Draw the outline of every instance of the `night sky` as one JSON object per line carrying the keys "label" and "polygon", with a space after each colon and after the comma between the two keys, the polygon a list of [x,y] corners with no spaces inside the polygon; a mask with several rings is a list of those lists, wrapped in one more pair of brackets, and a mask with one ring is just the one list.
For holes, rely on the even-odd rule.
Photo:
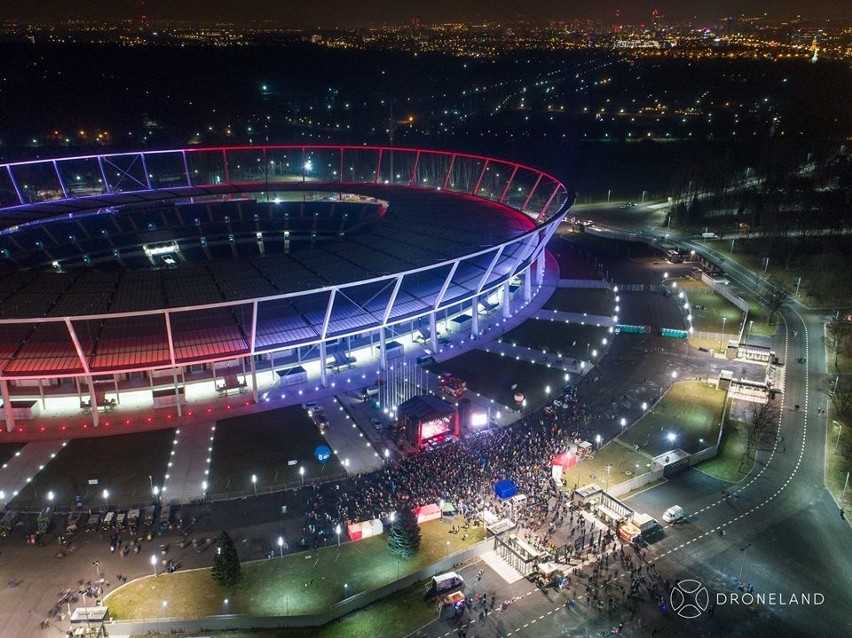
{"label": "night sky", "polygon": [[[629,0],[368,0],[361,3],[345,0],[145,0],[145,12],[150,20],[225,20],[244,25],[260,20],[269,20],[284,28],[359,26],[405,23],[416,17],[423,23],[462,21],[498,21],[591,18],[607,24],[615,23],[616,9],[621,9],[621,21],[637,23],[647,20],[653,8],[658,8],[667,19],[678,20],[693,18],[705,23],[730,15],[766,13],[770,19],[785,19],[801,13],[808,18],[816,20],[848,9],[847,3],[834,0],[811,0],[806,3],[796,0],[669,0],[668,4]],[[90,20],[138,19],[141,14],[142,0],[37,0],[30,2],[0,2],[0,19],[36,20],[76,18]]]}

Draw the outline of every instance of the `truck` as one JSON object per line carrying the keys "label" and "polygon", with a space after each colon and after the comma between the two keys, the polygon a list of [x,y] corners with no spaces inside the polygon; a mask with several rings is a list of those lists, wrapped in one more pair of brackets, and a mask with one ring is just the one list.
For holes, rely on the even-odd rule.
{"label": "truck", "polygon": [[50,529],[53,518],[53,512],[51,507],[45,507],[40,513],[37,519],[37,535],[45,535]]}
{"label": "truck", "polygon": [[140,509],[132,509],[128,511],[127,518],[127,526],[130,532],[134,534],[137,532],[139,524],[140,514]]}
{"label": "truck", "polygon": [[437,594],[441,594],[450,590],[460,587],[464,585],[464,580],[461,575],[455,572],[448,572],[443,574],[437,575],[432,578],[430,586],[430,590]]}
{"label": "truck", "polygon": [[18,512],[11,510],[5,513],[0,521],[0,537],[6,537],[11,531],[18,519]]}
{"label": "truck", "polygon": [[172,506],[168,505],[163,505],[160,511],[159,523],[161,528],[165,530],[169,526],[172,513]]}
{"label": "truck", "polygon": [[152,505],[144,508],[142,512],[142,523],[143,527],[148,528],[153,525],[155,518],[156,510],[156,506]]}
{"label": "truck", "polygon": [[653,534],[661,528],[657,520],[647,514],[641,513],[635,513],[632,518],[632,523],[639,528],[643,538]]}
{"label": "truck", "polygon": [[666,510],[663,515],[663,519],[665,522],[674,524],[683,520],[685,515],[683,508],[677,505],[674,505]]}
{"label": "truck", "polygon": [[618,523],[618,535],[621,540],[630,543],[636,542],[641,539],[642,533],[639,527],[629,520],[625,520]]}
{"label": "truck", "polygon": [[70,535],[76,533],[78,530],[81,514],[79,511],[73,511],[69,516],[66,526],[65,532]]}
{"label": "truck", "polygon": [[97,512],[92,512],[89,516],[85,528],[85,532],[92,532],[96,531],[100,528],[101,522],[101,514]]}

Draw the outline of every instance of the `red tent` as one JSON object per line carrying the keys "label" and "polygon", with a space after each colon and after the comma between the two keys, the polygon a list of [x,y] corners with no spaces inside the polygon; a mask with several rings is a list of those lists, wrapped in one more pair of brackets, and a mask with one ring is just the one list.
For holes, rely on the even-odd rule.
{"label": "red tent", "polygon": [[569,453],[566,449],[566,451],[558,455],[551,460],[551,465],[556,466],[562,466],[563,471],[577,464],[577,459],[576,455]]}

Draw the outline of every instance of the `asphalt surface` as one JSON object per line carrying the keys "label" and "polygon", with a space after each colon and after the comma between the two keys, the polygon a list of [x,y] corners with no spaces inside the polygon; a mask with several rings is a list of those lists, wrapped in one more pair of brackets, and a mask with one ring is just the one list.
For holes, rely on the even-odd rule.
{"label": "asphalt surface", "polygon": [[[700,581],[713,596],[739,593],[737,582],[751,583],[755,593],[773,593],[788,600],[791,594],[820,593],[825,597],[823,605],[718,604],[712,616],[706,611],[693,621],[681,618],[670,609],[662,614],[655,602],[645,599],[632,616],[626,607],[603,612],[586,604],[581,579],[562,591],[541,591],[524,579],[510,586],[487,568],[470,593],[494,593],[498,606],[480,623],[476,609],[460,619],[442,617],[419,631],[415,636],[449,636],[465,630],[468,636],[563,636],[600,635],[622,622],[624,635],[708,636],[761,636],[779,633],[792,636],[851,635],[852,581],[852,533],[823,484],[826,416],[816,411],[826,403],[818,388],[826,366],[821,313],[788,306],[772,345],[787,363],[785,391],[777,439],[760,450],[753,472],[734,487],[690,469],[630,499],[630,506],[661,519],[662,511],[675,502],[686,509],[687,522],[664,528],[665,537],[645,549],[645,555],[668,580],[691,578]],[[150,557],[164,544],[170,546],[167,555],[186,567],[210,565],[208,553],[176,548],[181,536],[172,531],[123,558],[109,551],[108,538],[101,532],[80,533],[62,559],[56,535],[48,535],[44,545],[25,545],[20,529],[2,544],[0,564],[8,580],[17,584],[0,592],[0,636],[52,635],[68,626],[58,619],[42,633],[34,629],[53,607],[61,590],[104,578],[104,589],[114,588],[118,573],[134,579],[151,573]],[[624,401],[628,410],[658,393],[672,369],[691,376],[704,376],[714,363],[701,353],[663,339],[634,340],[626,336],[617,340],[598,369],[598,383],[590,376],[579,397],[594,411],[612,407],[614,400]],[[297,490],[226,503],[182,508],[184,517],[197,519],[191,537],[213,536],[221,529],[231,529],[243,559],[260,558],[277,549],[275,541],[281,534],[293,551],[301,529],[304,495]],[[620,282],[660,283],[659,266],[635,263],[629,256],[596,255],[608,275]],[[677,310],[626,295],[623,321],[661,325],[677,318]],[[729,275],[748,287],[750,275],[729,266]],[[614,436],[617,425],[613,420],[604,434]],[[788,363],[805,356],[807,365]],[[577,601],[576,607],[564,607],[571,597]]]}

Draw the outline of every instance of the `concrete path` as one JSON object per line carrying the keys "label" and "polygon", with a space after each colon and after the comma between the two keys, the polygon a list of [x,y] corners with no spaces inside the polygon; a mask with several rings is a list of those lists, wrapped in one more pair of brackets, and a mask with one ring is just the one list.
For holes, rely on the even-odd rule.
{"label": "concrete path", "polygon": [[175,431],[175,437],[166,481],[164,486],[163,503],[188,503],[203,497],[205,490],[204,486],[208,478],[209,465],[215,432],[215,422],[187,424]]}
{"label": "concrete path", "polygon": [[[54,458],[68,442],[58,440],[56,441],[49,441],[28,443],[15,453],[15,455],[0,468],[0,490],[4,493],[0,499],[0,504],[4,504],[26,488],[38,472]],[[44,494],[45,506],[47,503],[47,494]]]}

